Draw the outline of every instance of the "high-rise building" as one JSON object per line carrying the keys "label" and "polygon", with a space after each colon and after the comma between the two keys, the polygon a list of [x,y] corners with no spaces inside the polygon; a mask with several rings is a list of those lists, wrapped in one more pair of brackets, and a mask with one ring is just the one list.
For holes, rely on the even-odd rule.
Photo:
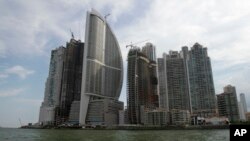
{"label": "high-rise building", "polygon": [[247,106],[245,96],[245,94],[243,93],[240,94],[239,109],[240,119],[244,121],[245,120],[246,120]]}
{"label": "high-rise building", "polygon": [[234,86],[228,85],[224,87],[224,92],[221,94],[217,95],[217,103],[218,107],[219,115],[220,116],[228,117],[230,121],[238,121],[239,119],[238,103],[237,99],[236,90]]}
{"label": "high-rise building", "polygon": [[156,61],[156,55],[155,46],[151,43],[147,42],[149,43],[146,43],[146,45],[142,47],[142,52],[146,55],[148,59],[152,61]]}
{"label": "high-rise building", "polygon": [[127,79],[127,102],[128,120],[130,124],[140,124],[144,122],[144,111],[147,109],[154,109],[159,106],[158,105],[157,85],[156,66],[156,62],[149,60],[145,54],[141,52],[142,51],[138,48],[133,48],[129,50],[128,57]]}
{"label": "high-rise building", "polygon": [[246,120],[246,116],[244,111],[242,102],[239,101],[238,104],[239,112],[239,116],[241,121],[245,121]]}
{"label": "high-rise building", "polygon": [[165,106],[161,108],[166,108],[167,111],[175,109],[176,110],[186,110],[190,111],[190,99],[189,95],[188,78],[187,72],[185,66],[185,61],[181,54],[176,51],[170,51],[169,54],[163,54],[163,67],[165,67],[163,70],[163,75],[161,71],[161,69],[160,62],[158,66],[159,76],[159,80],[163,79],[163,82],[158,82],[162,85],[166,86],[167,87],[163,88],[165,93],[160,92],[160,99]]}
{"label": "high-rise building", "polygon": [[[168,111],[169,111],[167,90],[166,75],[165,77],[166,73],[166,66],[165,59],[163,58],[157,58],[157,63],[158,63],[157,67],[158,75],[158,83],[159,83],[158,87],[159,93],[158,91],[159,95],[159,107],[167,110]],[[164,52],[163,57],[167,55]]]}
{"label": "high-rise building", "polygon": [[248,112],[247,107],[245,96],[244,92],[243,94],[242,92],[240,95],[240,102],[242,103],[243,107],[244,113],[247,113]]}
{"label": "high-rise building", "polygon": [[62,46],[52,51],[51,52],[51,56],[50,61],[49,72],[47,80],[45,86],[44,99],[40,108],[39,119],[39,123],[44,124],[42,125],[49,124],[54,124],[55,116],[55,108],[59,106],[60,100],[61,84],[63,83],[61,82],[63,71],[63,60],[65,52],[65,48]]}
{"label": "high-rise building", "polygon": [[164,108],[168,111],[175,110],[187,110],[192,114],[196,116],[207,117],[214,116],[216,112],[215,95],[212,71],[210,59],[207,53],[207,49],[200,45],[201,44],[196,43],[189,51],[188,47],[184,46],[180,52],[174,51],[170,51],[169,54],[163,54],[163,58],[158,58],[158,69],[159,85],[160,107]]}
{"label": "high-rise building", "polygon": [[[56,114],[56,118],[57,124],[69,121],[70,113],[70,109],[79,109],[79,107],[73,107],[76,106],[81,106],[78,104],[73,104],[73,101],[78,101],[79,104],[80,99],[82,75],[82,66],[84,47],[84,43],[82,43],[79,39],[78,41],[72,38],[66,45],[64,60],[63,73],[61,86],[60,103],[58,108],[57,109]],[[79,123],[79,120],[74,121]]]}
{"label": "high-rise building", "polygon": [[191,106],[192,114],[195,115],[203,117],[207,117],[214,116],[216,112],[215,101],[215,91],[214,87],[212,69],[211,65],[210,58],[207,53],[207,48],[206,48],[201,45],[197,43],[195,43],[189,52],[187,60],[188,62],[189,83],[191,100]]}
{"label": "high-rise building", "polygon": [[[122,58],[120,48],[117,40],[115,36],[107,22],[99,13],[94,10],[90,11],[92,12],[87,12],[87,16],[85,34],[85,47],[83,61],[82,86],[80,108],[80,124],[109,124],[114,122],[107,121],[109,116],[114,117],[114,113],[117,117],[117,125],[118,121],[119,110],[123,110],[123,103],[118,101],[120,95],[123,79],[123,69]],[[113,108],[109,108],[105,110],[105,105],[109,105]]]}

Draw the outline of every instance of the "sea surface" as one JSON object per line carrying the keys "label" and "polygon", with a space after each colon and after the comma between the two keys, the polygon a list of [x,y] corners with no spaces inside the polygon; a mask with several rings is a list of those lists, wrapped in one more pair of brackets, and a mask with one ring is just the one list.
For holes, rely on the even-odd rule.
{"label": "sea surface", "polygon": [[220,130],[216,129],[212,130],[78,130],[60,129],[62,130],[54,129],[22,129],[4,128],[0,128],[0,141],[229,141],[229,129]]}

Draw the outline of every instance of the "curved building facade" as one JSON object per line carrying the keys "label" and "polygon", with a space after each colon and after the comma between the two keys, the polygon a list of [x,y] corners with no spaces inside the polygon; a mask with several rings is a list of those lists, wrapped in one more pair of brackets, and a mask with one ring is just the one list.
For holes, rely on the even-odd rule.
{"label": "curved building facade", "polygon": [[[107,23],[105,19],[96,11],[92,10],[92,11],[87,13],[86,27],[85,34],[85,47],[86,51],[84,51],[83,64],[82,87],[81,95],[80,114],[80,124],[85,124],[86,118],[89,117],[88,114],[89,113],[93,113],[93,110],[89,112],[88,109],[94,109],[89,107],[91,103],[96,100],[105,99],[114,100],[118,100],[120,95],[122,85],[123,77],[123,69],[122,58],[120,48],[116,38],[110,27]],[[101,108],[100,106],[96,108]]]}

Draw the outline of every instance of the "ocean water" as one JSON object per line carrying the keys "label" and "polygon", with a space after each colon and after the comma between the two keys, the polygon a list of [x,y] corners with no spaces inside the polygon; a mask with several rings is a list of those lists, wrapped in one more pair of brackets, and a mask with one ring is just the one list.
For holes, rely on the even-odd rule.
{"label": "ocean water", "polygon": [[76,130],[60,129],[62,130],[54,129],[18,129],[4,128],[0,128],[0,141],[229,141],[229,130],[223,129],[225,130],[167,130]]}

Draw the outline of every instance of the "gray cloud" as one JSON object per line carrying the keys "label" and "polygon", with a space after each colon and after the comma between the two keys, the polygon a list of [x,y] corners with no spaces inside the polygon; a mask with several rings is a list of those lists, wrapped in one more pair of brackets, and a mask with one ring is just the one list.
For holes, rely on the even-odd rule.
{"label": "gray cloud", "polygon": [[[59,2],[60,1],[34,1],[1,1],[0,4],[1,13],[0,16],[1,23],[0,24],[0,38],[4,41],[0,45],[0,56],[3,56],[7,48],[8,55],[15,55],[19,56],[28,55],[47,55],[49,50],[65,43],[70,37],[70,29],[76,34],[78,38],[84,39],[84,31],[85,17],[86,11],[92,7],[102,11],[107,11],[108,12],[102,14],[106,14],[110,11],[112,13],[108,20],[117,21],[117,17],[124,12],[131,9],[129,8],[134,6],[133,5],[131,0],[127,1],[122,1],[110,0],[106,1],[76,0],[68,1],[64,0]],[[1,45],[5,44],[6,48]]]}

